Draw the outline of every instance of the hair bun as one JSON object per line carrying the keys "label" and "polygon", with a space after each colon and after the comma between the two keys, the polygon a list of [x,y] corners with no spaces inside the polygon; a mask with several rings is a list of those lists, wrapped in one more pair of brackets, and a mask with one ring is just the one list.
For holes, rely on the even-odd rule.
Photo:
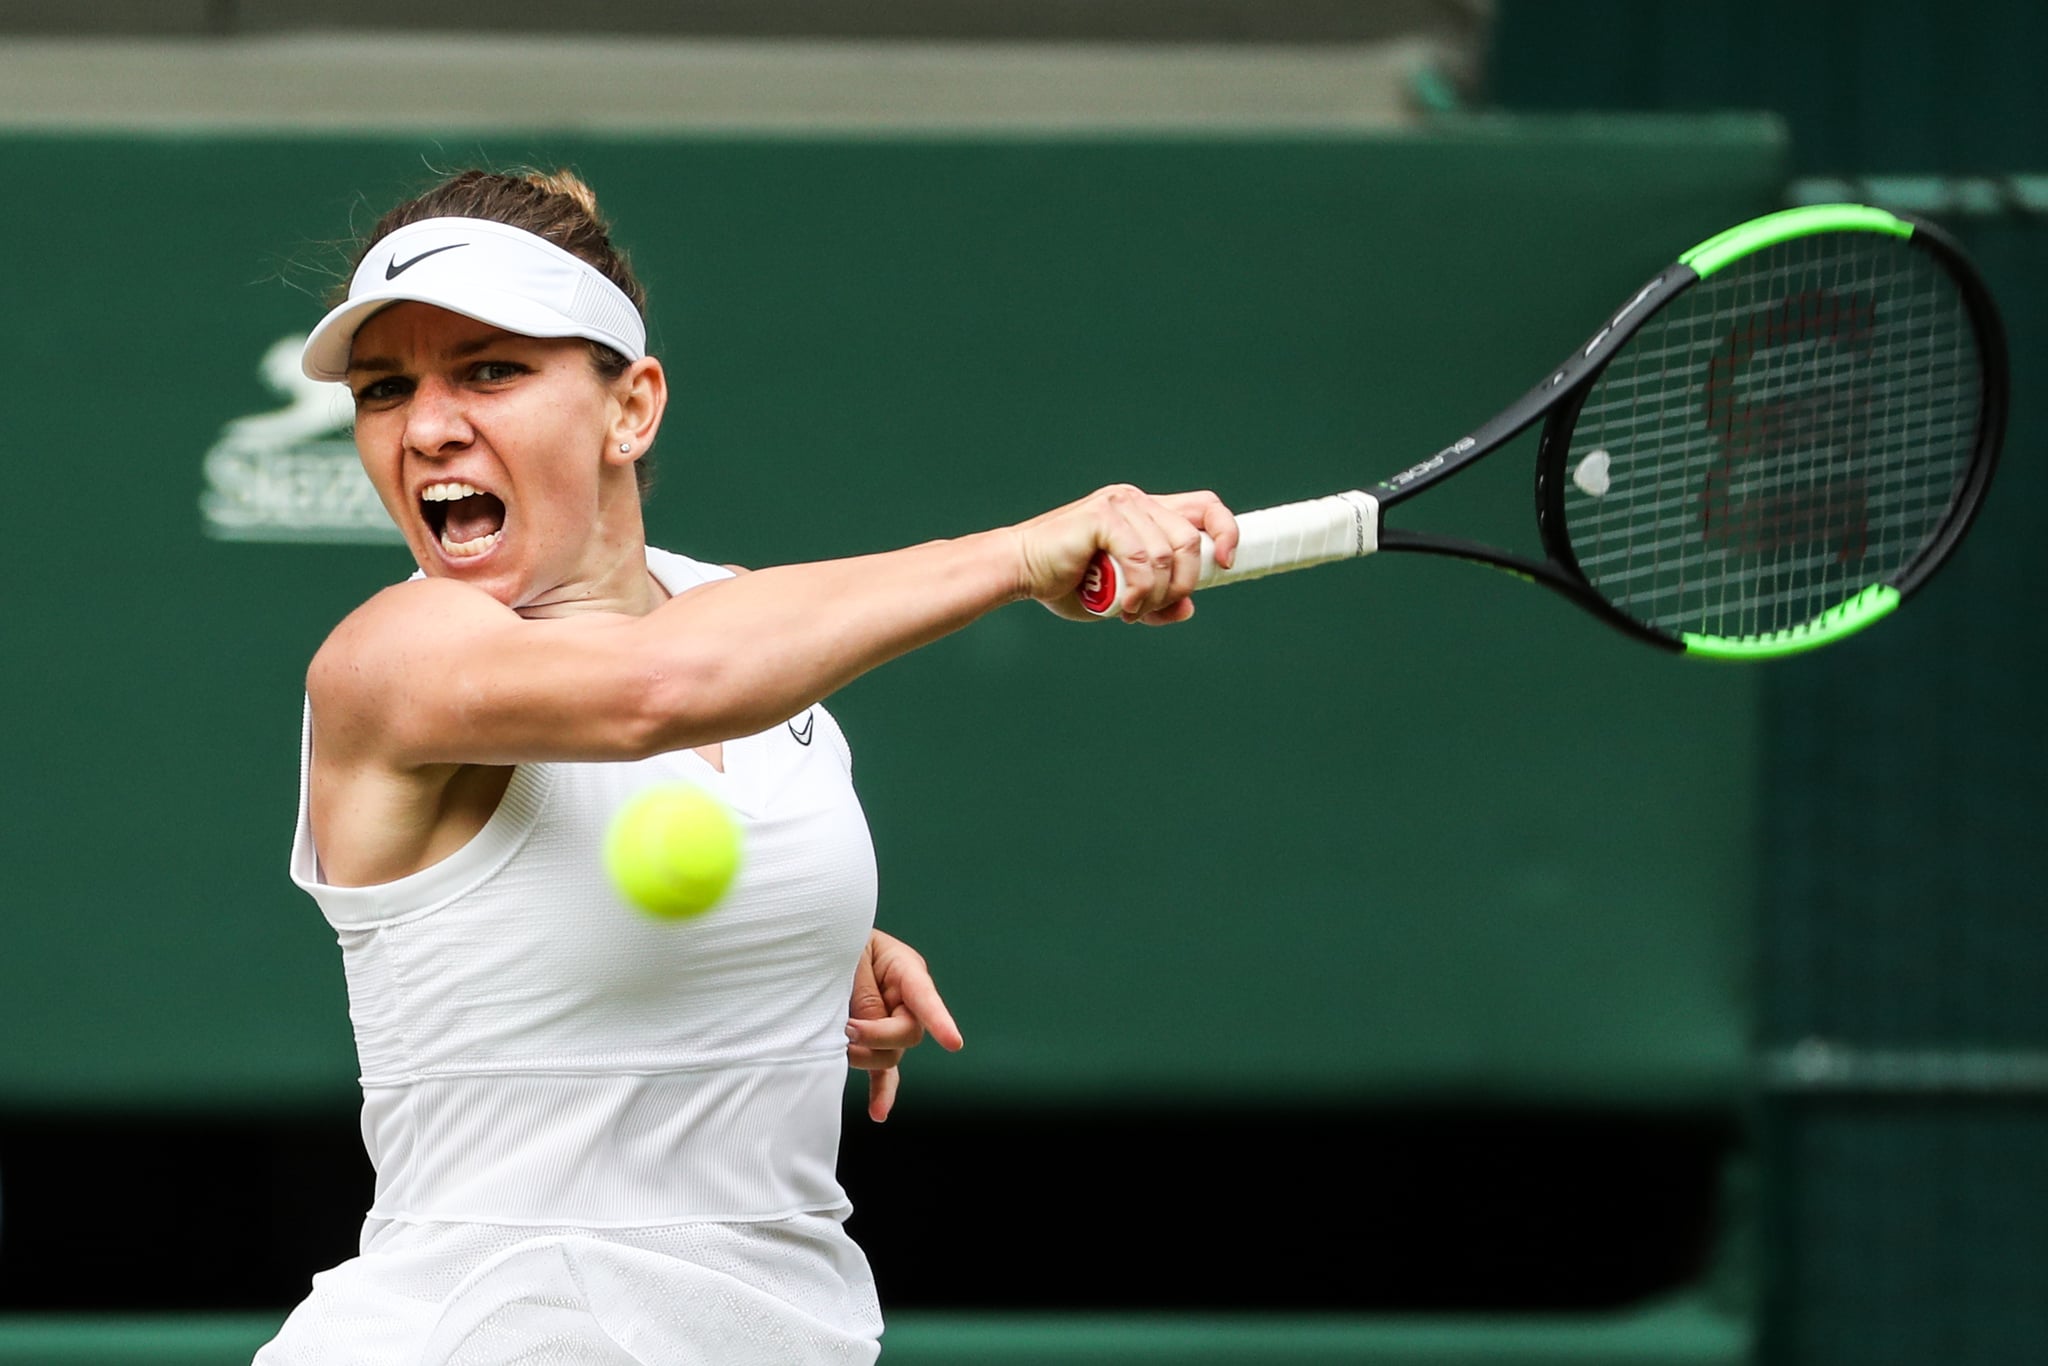
{"label": "hair bun", "polygon": [[558,169],[552,173],[530,172],[523,177],[527,182],[544,191],[571,198],[592,221],[609,231],[599,211],[594,190],[577,174],[567,169]]}

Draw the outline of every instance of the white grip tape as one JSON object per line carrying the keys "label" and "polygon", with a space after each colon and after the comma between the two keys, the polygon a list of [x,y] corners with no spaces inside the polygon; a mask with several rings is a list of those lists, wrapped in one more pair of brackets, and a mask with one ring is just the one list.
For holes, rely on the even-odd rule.
{"label": "white grip tape", "polygon": [[[1198,589],[1246,580],[1372,553],[1378,549],[1379,505],[1376,498],[1359,490],[1251,511],[1237,517],[1240,539],[1233,565],[1226,570],[1215,565],[1213,540],[1203,533]],[[1098,615],[1110,615],[1122,601],[1123,580],[1120,568],[1108,556],[1098,553],[1081,588],[1082,605]]]}
{"label": "white grip tape", "polygon": [[1240,536],[1236,557],[1230,569],[1219,569],[1213,561],[1213,546],[1203,537],[1203,562],[1198,587],[1216,586],[1373,553],[1378,549],[1379,507],[1377,498],[1361,491],[1349,492],[1246,512],[1237,518]]}

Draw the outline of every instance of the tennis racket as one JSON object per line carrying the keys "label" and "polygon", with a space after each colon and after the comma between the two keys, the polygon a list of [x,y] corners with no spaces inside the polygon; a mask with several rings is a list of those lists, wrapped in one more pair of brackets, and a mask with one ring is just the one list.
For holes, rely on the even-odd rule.
{"label": "tennis racket", "polygon": [[[1838,203],[1785,210],[1743,223],[1692,248],[1630,296],[1601,328],[1526,394],[1469,434],[1369,487],[1239,514],[1240,544],[1232,567],[1219,570],[1205,537],[1201,588],[1392,550],[1451,556],[1499,567],[1546,586],[1635,638],[1690,655],[1743,661],[1779,657],[1840,640],[1885,617],[1932,576],[1959,546],[1989,486],[2003,438],[2008,396],[2007,351],[1992,296],[1956,243],[1931,225],[1870,207]],[[1385,513],[1492,453],[1541,420],[1534,504],[1544,558],[1385,525]],[[1080,589],[1083,606],[1099,616],[1118,610],[1124,577],[1110,557],[1098,553]]]}

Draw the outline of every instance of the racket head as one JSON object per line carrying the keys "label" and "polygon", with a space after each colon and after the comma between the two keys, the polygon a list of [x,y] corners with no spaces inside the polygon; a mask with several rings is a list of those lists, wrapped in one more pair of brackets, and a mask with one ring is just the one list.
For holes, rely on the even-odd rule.
{"label": "racket head", "polygon": [[1653,305],[1631,319],[1607,355],[1546,418],[1538,456],[1537,509],[1546,551],[1617,625],[1673,648],[1712,658],[1765,659],[1829,644],[1880,619],[1927,582],[1959,545],[1987,492],[2003,439],[2009,379],[2003,330],[1989,292],[1957,244],[1930,224],[1860,205],[1820,205],[1764,216],[1700,244],[1659,277]]}

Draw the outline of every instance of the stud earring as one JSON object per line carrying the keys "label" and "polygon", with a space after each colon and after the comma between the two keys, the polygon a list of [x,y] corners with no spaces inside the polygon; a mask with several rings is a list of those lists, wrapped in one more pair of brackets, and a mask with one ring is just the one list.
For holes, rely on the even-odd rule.
{"label": "stud earring", "polygon": [[631,443],[622,442],[619,447],[619,451],[623,454],[631,452],[632,448]]}

